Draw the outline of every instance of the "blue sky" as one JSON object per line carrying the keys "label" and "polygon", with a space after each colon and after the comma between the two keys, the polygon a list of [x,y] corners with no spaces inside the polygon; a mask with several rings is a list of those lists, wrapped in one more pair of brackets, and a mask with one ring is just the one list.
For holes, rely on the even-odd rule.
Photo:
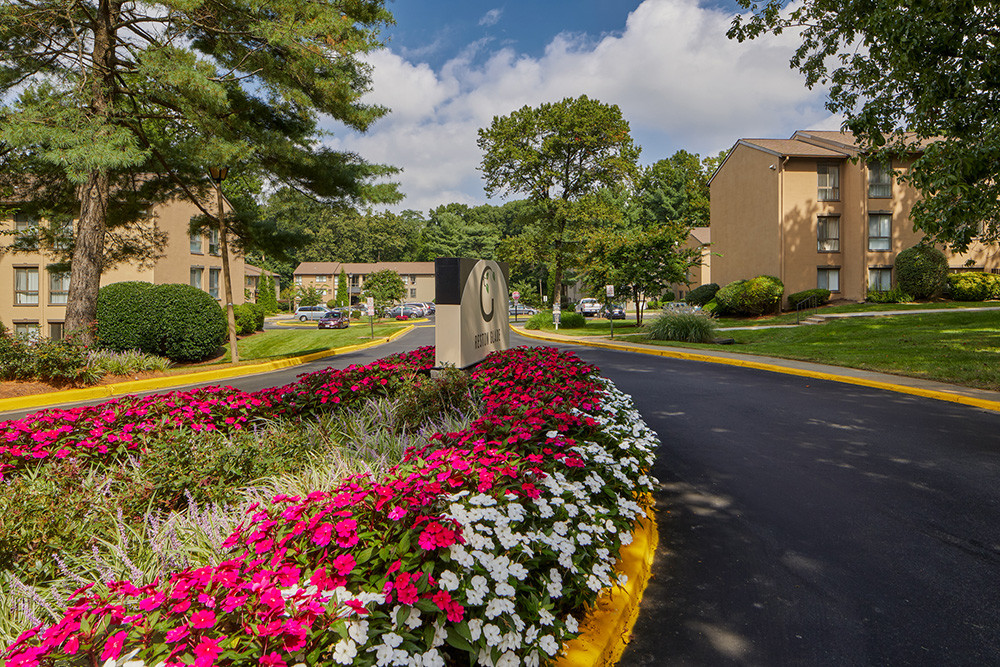
{"label": "blue sky", "polygon": [[373,90],[367,100],[389,106],[393,111],[362,136],[335,126],[334,147],[354,151],[370,161],[396,165],[404,169],[399,179],[407,198],[399,207],[423,211],[446,202],[486,203],[478,167],[481,156],[475,142],[477,129],[517,108],[584,94],[619,106],[631,126],[634,139],[643,147],[641,162],[649,164],[683,149],[706,156],[727,149],[740,137],[788,137],[795,129],[836,129],[840,124],[823,109],[823,90],[807,91],[799,74],[787,66],[796,42],[794,34],[768,38],[741,45],[724,37],[738,6],[727,0],[468,0],[395,0],[386,4],[398,23],[386,31],[387,47],[368,56],[373,69]]}

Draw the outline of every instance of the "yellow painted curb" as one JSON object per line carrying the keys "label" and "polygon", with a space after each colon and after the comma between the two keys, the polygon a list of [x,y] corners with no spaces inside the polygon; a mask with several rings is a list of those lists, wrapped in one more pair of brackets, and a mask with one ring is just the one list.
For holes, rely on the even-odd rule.
{"label": "yellow painted curb", "polygon": [[571,339],[547,337],[543,334],[528,331],[518,328],[516,332],[527,337],[550,342],[570,343],[585,346],[710,363],[714,363],[755,369],[817,379],[833,381],[939,400],[1000,412],[1000,401],[984,399],[941,391],[874,380],[783,366],[761,362],[713,356],[706,354],[680,352],[673,350],[658,350],[602,341],[592,341],[575,338]]}
{"label": "yellow painted curb", "polygon": [[628,575],[626,585],[613,587],[600,596],[595,609],[581,622],[581,635],[567,644],[564,652],[554,663],[556,667],[604,667],[616,664],[630,640],[633,627],[638,616],[641,599],[649,581],[658,538],[654,509],[651,504],[646,517],[636,523],[632,543],[622,549],[616,571]]}
{"label": "yellow painted curb", "polygon": [[367,342],[264,363],[142,380],[125,382],[97,387],[65,390],[61,392],[31,395],[23,397],[0,399],[0,412],[19,410],[85,401],[191,384],[195,384],[260,373],[296,366],[326,357],[344,354],[369,348],[396,340],[414,329],[414,325],[408,325],[388,336]]}

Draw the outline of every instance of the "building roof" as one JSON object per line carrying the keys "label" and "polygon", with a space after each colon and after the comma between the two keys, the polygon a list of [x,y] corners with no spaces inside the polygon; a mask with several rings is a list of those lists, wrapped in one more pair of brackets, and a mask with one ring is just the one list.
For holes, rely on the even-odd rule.
{"label": "building roof", "polygon": [[435,262],[388,262],[366,263],[318,262],[303,262],[294,270],[293,275],[338,275],[342,270],[348,274],[367,274],[384,270],[391,270],[401,274],[414,274],[433,275],[435,271]]}
{"label": "building roof", "polygon": [[850,157],[848,152],[835,150],[799,140],[794,139],[740,139],[737,143],[773,154],[779,157],[818,157],[836,159]]}
{"label": "building roof", "polygon": [[273,272],[267,271],[260,268],[247,263],[245,263],[245,275],[254,276],[258,276],[265,275],[273,277],[277,276],[277,274]]}

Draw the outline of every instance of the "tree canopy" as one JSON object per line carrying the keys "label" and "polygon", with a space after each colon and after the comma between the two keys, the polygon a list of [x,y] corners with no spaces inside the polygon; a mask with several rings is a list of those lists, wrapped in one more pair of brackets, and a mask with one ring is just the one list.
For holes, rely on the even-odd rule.
{"label": "tree canopy", "polygon": [[575,216],[579,217],[577,202],[601,188],[610,186],[635,177],[640,149],[632,140],[629,125],[618,106],[581,96],[535,107],[525,106],[507,116],[495,116],[489,127],[480,129],[477,143],[483,152],[481,164],[487,194],[520,194],[539,205],[540,222],[524,241],[536,244],[540,241],[549,248],[550,286],[553,302],[559,298],[567,261],[567,226]]}
{"label": "tree canopy", "polygon": [[[78,218],[74,239],[64,251],[72,266],[65,327],[83,330],[94,318],[100,274],[109,265],[105,245],[108,230],[142,221],[156,203],[183,197],[201,207],[205,216],[214,216],[207,167],[223,165],[258,181],[285,185],[329,202],[391,201],[398,197],[394,185],[375,182],[394,170],[321,145],[320,114],[330,116],[355,129],[364,130],[387,110],[358,101],[370,86],[369,69],[356,56],[380,45],[377,31],[392,19],[380,0],[308,3],[279,0],[234,0],[132,3],[121,0],[25,0],[0,5],[0,87],[5,101],[0,108],[0,184],[24,211],[56,222]],[[149,253],[154,240],[131,255]]]}
{"label": "tree canopy", "polygon": [[990,243],[1000,240],[1000,79],[996,76],[1000,66],[1000,5],[982,0],[844,0],[837,2],[807,0],[786,8],[784,0],[770,0],[759,4],[751,0],[739,0],[752,14],[735,18],[728,35],[741,41],[765,34],[796,30],[802,39],[790,63],[805,75],[807,86],[829,85],[828,110],[845,116],[844,128],[854,133],[864,157],[885,163],[891,160],[913,160],[911,169],[897,176],[908,180],[923,195],[910,214],[916,228],[962,252],[975,237]]}

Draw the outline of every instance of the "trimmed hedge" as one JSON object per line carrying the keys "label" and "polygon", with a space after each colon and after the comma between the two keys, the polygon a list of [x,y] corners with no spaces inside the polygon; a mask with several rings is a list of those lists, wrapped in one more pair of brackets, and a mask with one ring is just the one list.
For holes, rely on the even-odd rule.
{"label": "trimmed hedge", "polygon": [[96,309],[97,325],[96,333],[99,346],[114,351],[140,350],[145,351],[150,344],[144,337],[150,328],[148,320],[156,315],[149,310],[148,293],[153,287],[151,283],[139,281],[126,281],[107,285],[99,289]]}
{"label": "trimmed hedge", "polygon": [[811,298],[815,297],[815,305],[819,306],[828,303],[832,293],[828,289],[815,288],[794,293],[788,296],[789,308],[795,309],[798,305],[807,301]]}
{"label": "trimmed hedge", "polygon": [[895,259],[896,282],[900,290],[910,295],[915,299],[928,299],[940,293],[948,282],[948,266],[947,259],[941,251],[931,246],[925,245],[917,245],[900,252]]}
{"label": "trimmed hedge", "polygon": [[260,306],[250,302],[234,306],[234,313],[237,335],[248,335],[258,331],[262,331],[264,322],[265,314],[264,309]]}
{"label": "trimmed hedge", "polygon": [[158,285],[118,283],[101,288],[98,297],[98,340],[101,347],[117,351],[124,351],[132,349],[182,362],[200,361],[214,355],[225,340],[227,333],[226,315],[217,302],[207,293],[189,285],[179,284]]}
{"label": "trimmed hedge", "polygon": [[718,304],[718,313],[741,316],[758,316],[779,309],[784,289],[782,281],[774,276],[763,275],[747,280],[737,280],[721,288],[714,297]]}
{"label": "trimmed hedge", "polygon": [[989,299],[1000,299],[1000,275],[980,272],[964,272],[950,275],[948,277],[950,299],[958,301],[983,301]]}
{"label": "trimmed hedge", "polygon": [[715,283],[708,283],[691,290],[685,298],[685,302],[690,305],[703,306],[713,299],[721,287]]}

